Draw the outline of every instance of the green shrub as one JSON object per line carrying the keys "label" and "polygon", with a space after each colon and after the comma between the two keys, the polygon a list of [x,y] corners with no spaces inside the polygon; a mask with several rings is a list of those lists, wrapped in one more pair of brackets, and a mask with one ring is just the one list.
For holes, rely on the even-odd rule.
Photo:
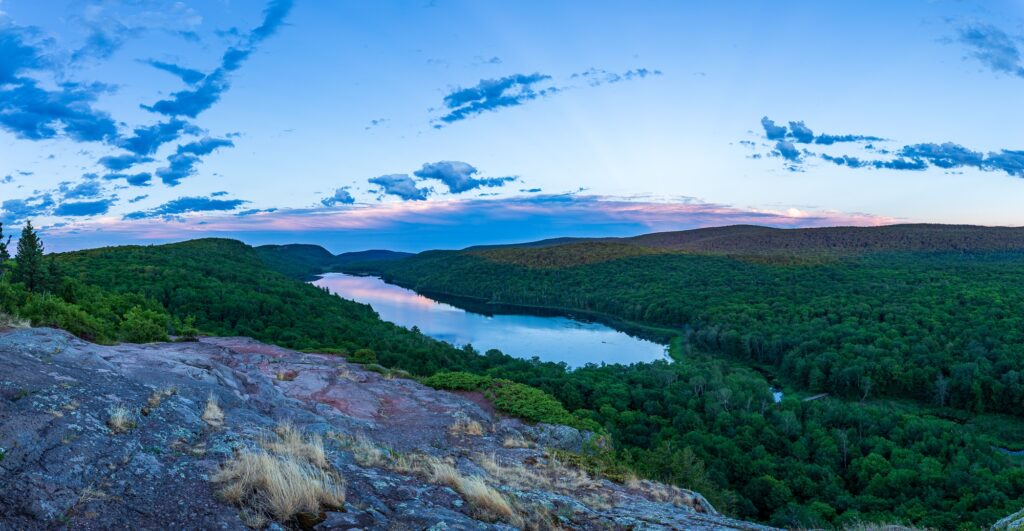
{"label": "green shrub", "polygon": [[121,336],[125,341],[133,343],[146,343],[167,340],[168,315],[154,310],[147,310],[137,306],[130,309],[125,315],[121,325]]}
{"label": "green shrub", "polygon": [[579,429],[597,432],[602,432],[600,425],[589,419],[582,419],[568,412],[558,400],[549,394],[537,388],[503,379],[499,379],[463,372],[441,372],[421,380],[424,384],[437,389],[469,391],[482,391],[485,397],[500,411],[528,421],[568,425]]}
{"label": "green shrub", "polygon": [[33,295],[18,314],[22,317],[29,319],[33,326],[42,326],[59,328],[84,339],[96,342],[110,342],[112,338],[111,331],[105,328],[103,323],[87,313],[77,306],[70,304],[54,296],[48,295]]}
{"label": "green shrub", "polygon": [[507,380],[493,380],[484,392],[485,396],[500,410],[527,420],[555,424],[576,425],[576,419],[567,411],[557,399],[539,389]]}
{"label": "green shrub", "polygon": [[366,364],[374,364],[378,363],[377,355],[372,349],[363,348],[355,351],[354,353],[347,357],[347,361],[355,363]]}
{"label": "green shrub", "polygon": [[185,319],[180,321],[176,319],[174,328],[179,341],[196,341],[200,332],[195,325],[195,320],[194,316],[188,315]]}
{"label": "green shrub", "polygon": [[423,380],[425,385],[438,389],[450,390],[479,391],[490,385],[493,380],[492,378],[464,372],[439,372]]}

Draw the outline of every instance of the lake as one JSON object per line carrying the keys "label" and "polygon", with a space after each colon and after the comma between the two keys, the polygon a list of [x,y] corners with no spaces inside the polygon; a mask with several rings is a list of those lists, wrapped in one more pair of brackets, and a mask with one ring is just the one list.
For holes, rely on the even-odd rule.
{"label": "lake", "polygon": [[535,356],[545,361],[563,362],[572,367],[579,367],[587,363],[621,363],[648,362],[668,358],[666,345],[634,337],[599,323],[561,316],[530,315],[525,313],[485,315],[432,299],[405,288],[387,283],[375,277],[328,273],[311,283],[345,298],[370,305],[385,320],[407,328],[417,327],[424,334],[460,347],[470,343],[480,353],[496,348],[507,354],[527,359]]}

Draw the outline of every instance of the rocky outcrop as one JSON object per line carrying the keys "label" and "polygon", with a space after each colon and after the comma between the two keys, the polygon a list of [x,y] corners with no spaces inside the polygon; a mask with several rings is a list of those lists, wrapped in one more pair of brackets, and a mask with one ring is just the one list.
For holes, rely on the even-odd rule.
{"label": "rocky outcrop", "polygon": [[[75,529],[243,529],[247,526],[302,527],[321,529],[475,529],[525,527],[656,529],[763,529],[719,515],[699,494],[646,482],[617,483],[591,477],[558,461],[550,450],[556,446],[578,451],[586,436],[570,428],[528,424],[499,416],[470,397],[434,390],[414,381],[370,371],[334,356],[299,353],[241,338],[208,338],[192,343],[98,346],[53,329],[17,329],[0,334],[0,529],[70,528]],[[245,452],[291,452],[283,422],[293,425],[314,457],[323,448],[317,474],[344,482],[344,501],[276,523],[267,507],[246,507],[240,498],[253,499],[251,491],[234,497],[223,494],[222,469]]]}

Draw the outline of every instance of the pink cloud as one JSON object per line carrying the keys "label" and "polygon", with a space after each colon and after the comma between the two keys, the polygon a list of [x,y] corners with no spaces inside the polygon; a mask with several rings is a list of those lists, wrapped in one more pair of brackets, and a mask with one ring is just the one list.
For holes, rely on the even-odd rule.
{"label": "pink cloud", "polygon": [[[410,248],[409,237],[421,234],[424,240],[417,248],[456,247],[485,243],[503,243],[543,237],[572,236],[612,236],[736,224],[753,224],[780,227],[807,227],[849,225],[865,226],[891,224],[900,220],[867,214],[790,208],[782,210],[748,209],[703,202],[690,198],[661,201],[617,198],[586,195],[537,195],[498,199],[444,200],[387,203],[326,208],[280,210],[241,216],[220,214],[193,215],[166,220],[162,219],[123,220],[110,218],[47,229],[46,236],[64,248],[88,247],[89,235],[101,234],[104,241],[141,243],[180,240],[214,235],[261,242],[319,241],[312,235],[329,234],[336,240],[346,234],[371,243],[375,233],[380,235],[379,247],[393,247],[389,242],[399,232],[404,248]],[[468,234],[464,241],[459,239],[460,231]]]}

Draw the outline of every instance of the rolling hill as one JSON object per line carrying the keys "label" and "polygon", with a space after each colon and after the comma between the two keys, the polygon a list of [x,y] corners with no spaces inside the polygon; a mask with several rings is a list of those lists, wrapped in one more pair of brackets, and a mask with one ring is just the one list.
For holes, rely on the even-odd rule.
{"label": "rolling hill", "polygon": [[368,261],[377,261],[386,262],[412,256],[412,253],[407,253],[385,250],[371,250],[342,253],[335,256],[321,246],[306,244],[287,244],[285,245],[267,245],[255,247],[257,253],[266,265],[287,276],[299,279],[307,279],[317,274],[338,269],[344,267],[350,267],[358,263]]}

